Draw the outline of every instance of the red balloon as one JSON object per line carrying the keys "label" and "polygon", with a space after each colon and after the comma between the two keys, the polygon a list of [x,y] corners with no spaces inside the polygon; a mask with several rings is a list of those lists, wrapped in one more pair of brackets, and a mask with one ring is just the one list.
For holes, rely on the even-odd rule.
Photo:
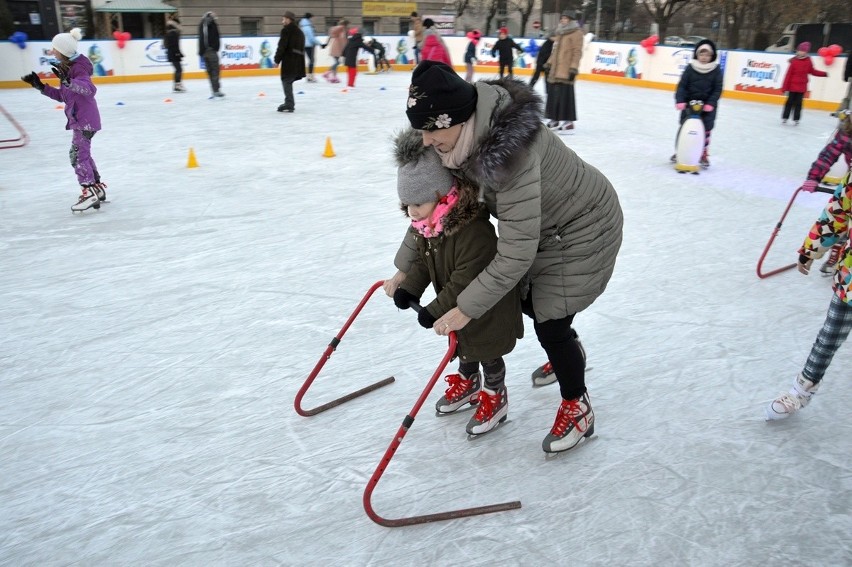
{"label": "red balloon", "polygon": [[836,56],[840,55],[842,53],[843,49],[840,45],[837,44],[833,44],[828,47],[828,49],[831,55]]}
{"label": "red balloon", "polygon": [[823,56],[824,63],[828,66],[831,66],[834,60],[834,56],[830,54]]}
{"label": "red balloon", "polygon": [[828,48],[824,47],[820,47],[817,52],[819,56],[825,57],[826,56],[830,54]]}
{"label": "red balloon", "polygon": [[118,31],[114,31],[113,34],[114,39],[119,40],[122,32]]}
{"label": "red balloon", "polygon": [[651,45],[645,46],[645,48],[648,54],[653,54],[655,50],[655,47],[652,43]]}
{"label": "red balloon", "polygon": [[131,38],[131,34],[128,32],[123,32],[121,38],[122,39],[126,41],[129,41]]}

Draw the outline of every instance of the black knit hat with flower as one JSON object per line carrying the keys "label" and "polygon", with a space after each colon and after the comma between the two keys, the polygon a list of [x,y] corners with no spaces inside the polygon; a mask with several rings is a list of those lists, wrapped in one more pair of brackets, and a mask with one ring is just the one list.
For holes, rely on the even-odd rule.
{"label": "black knit hat with flower", "polygon": [[433,131],[461,124],[470,118],[475,109],[477,101],[477,92],[475,87],[463,79],[449,66],[441,62],[427,60],[420,63],[413,71],[406,112],[412,127],[419,130]]}

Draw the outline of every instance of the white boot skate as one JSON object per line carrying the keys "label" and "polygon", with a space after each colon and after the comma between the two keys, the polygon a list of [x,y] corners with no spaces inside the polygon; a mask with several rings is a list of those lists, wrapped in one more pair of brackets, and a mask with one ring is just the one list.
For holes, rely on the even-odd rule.
{"label": "white boot skate", "polygon": [[[553,369],[551,362],[547,361],[546,363],[536,369],[531,376],[533,387],[537,387],[551,384],[556,382],[557,378]],[[586,353],[582,344],[575,332],[575,337],[574,339],[582,353],[585,369],[586,363]]]}
{"label": "white boot skate", "polygon": [[82,193],[77,202],[71,208],[72,212],[81,212],[90,208],[100,209],[100,201],[96,193],[92,190],[90,186],[84,186],[82,189]]}
{"label": "white boot skate", "polygon": [[90,186],[91,188],[97,196],[99,201],[102,203],[107,202],[105,189],[107,188],[107,184],[99,181]]}
{"label": "white boot skate", "polygon": [[557,412],[556,418],[550,432],[543,441],[542,446],[543,450],[548,453],[562,452],[574,448],[580,441],[594,434],[594,414],[587,393],[579,398],[574,400],[563,400]]}
{"label": "white boot skate", "polygon": [[791,389],[786,393],[780,395],[768,405],[765,411],[766,415],[766,420],[778,420],[786,418],[808,405],[812,397],[817,393],[820,383],[815,384],[801,373],[799,373]]}
{"label": "white boot skate", "polygon": [[469,421],[465,429],[469,435],[480,435],[488,432],[492,430],[507,419],[508,409],[508,398],[507,391],[504,387],[495,392],[485,387],[480,391],[478,397],[479,405],[475,414]]}
{"label": "white boot skate", "polygon": [[438,414],[448,414],[456,411],[463,406],[470,404],[474,405],[477,403],[479,392],[481,388],[481,381],[480,374],[477,372],[469,378],[465,378],[460,374],[451,374],[446,376],[445,379],[449,386],[446,390],[444,396],[437,401],[436,406],[436,410]]}

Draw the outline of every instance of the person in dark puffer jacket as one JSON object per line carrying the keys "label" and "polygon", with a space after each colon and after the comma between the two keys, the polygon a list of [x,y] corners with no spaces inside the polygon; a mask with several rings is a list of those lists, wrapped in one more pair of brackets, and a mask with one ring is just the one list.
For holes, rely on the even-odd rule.
{"label": "person in dark puffer jacket", "polygon": [[[702,40],[697,44],[691,61],[682,74],[675,93],[675,108],[680,111],[679,123],[681,127],[690,116],[691,112],[688,106],[691,101],[696,100],[704,101],[701,116],[705,131],[705,138],[703,151],[700,158],[700,164],[704,167],[709,167],[709,146],[712,130],[715,124],[718,102],[722,92],[723,84],[723,73],[719,65],[715,44],[710,40]],[[676,162],[676,153],[671,156],[671,162]],[[675,138],[675,144],[680,132],[680,127]]]}

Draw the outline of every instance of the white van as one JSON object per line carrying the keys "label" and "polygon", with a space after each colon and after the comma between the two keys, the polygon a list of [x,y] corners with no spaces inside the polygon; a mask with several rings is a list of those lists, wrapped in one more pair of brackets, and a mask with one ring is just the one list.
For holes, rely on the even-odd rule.
{"label": "white van", "polygon": [[765,49],[766,52],[772,52],[791,53],[796,49],[794,44],[796,37],[795,31],[802,23],[793,23],[787,25],[783,31],[781,37],[776,42]]}

